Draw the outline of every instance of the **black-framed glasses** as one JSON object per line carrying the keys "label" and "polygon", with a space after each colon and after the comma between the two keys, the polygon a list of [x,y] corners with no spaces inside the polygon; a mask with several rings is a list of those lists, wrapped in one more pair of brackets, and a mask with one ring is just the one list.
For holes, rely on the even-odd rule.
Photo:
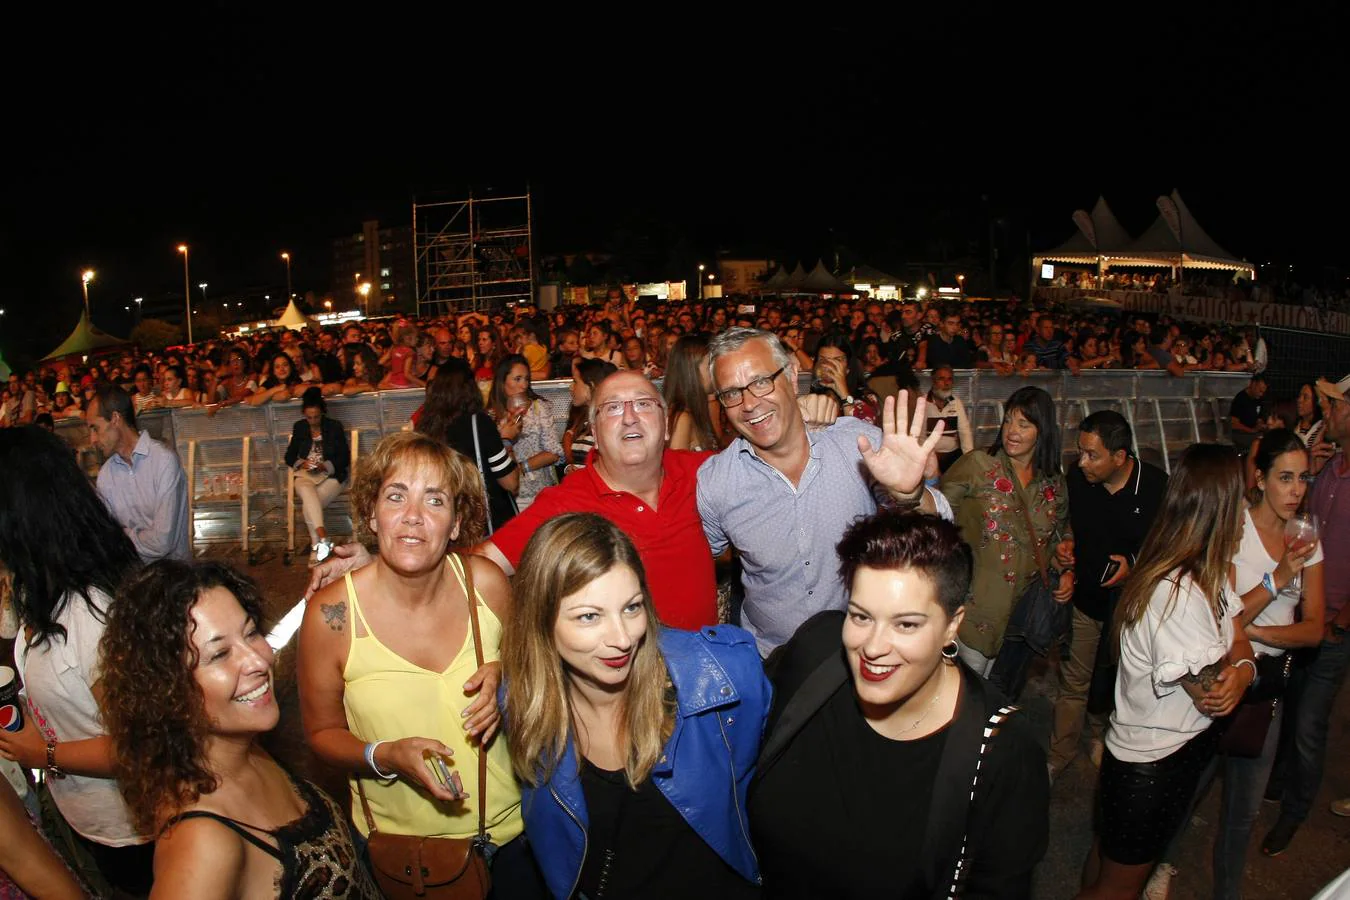
{"label": "black-framed glasses", "polygon": [[725,408],[732,408],[741,404],[744,398],[744,392],[748,390],[754,397],[764,397],[771,393],[774,388],[773,381],[786,370],[785,365],[769,375],[754,379],[744,386],[728,388],[717,392],[715,396],[719,403]]}

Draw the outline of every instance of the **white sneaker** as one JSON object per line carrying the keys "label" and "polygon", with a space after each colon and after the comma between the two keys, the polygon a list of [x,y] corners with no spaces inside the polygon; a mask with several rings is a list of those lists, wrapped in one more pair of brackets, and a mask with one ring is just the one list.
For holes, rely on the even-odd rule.
{"label": "white sneaker", "polygon": [[1333,802],[1330,807],[1333,814],[1340,817],[1350,817],[1350,796]]}
{"label": "white sneaker", "polygon": [[1091,741],[1089,754],[1091,763],[1095,768],[1100,769],[1104,752],[1104,740],[1095,738]]}
{"label": "white sneaker", "polygon": [[1141,900],[1167,900],[1170,889],[1170,881],[1177,873],[1177,868],[1167,863],[1159,863],[1155,868],[1141,896]]}

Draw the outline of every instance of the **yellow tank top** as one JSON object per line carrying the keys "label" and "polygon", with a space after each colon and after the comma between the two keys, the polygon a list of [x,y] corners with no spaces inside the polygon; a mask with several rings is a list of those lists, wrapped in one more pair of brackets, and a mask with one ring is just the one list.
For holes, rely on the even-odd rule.
{"label": "yellow tank top", "polygon": [[[470,626],[466,626],[465,641],[447,669],[437,673],[412,664],[386,647],[372,631],[362,613],[350,574],[345,576],[353,623],[359,622],[364,635],[353,625],[344,676],[345,686],[344,705],[350,730],[362,742],[418,737],[437,739],[454,750],[454,767],[471,798],[457,804],[439,801],[399,780],[386,785],[370,777],[362,782],[378,830],[398,834],[469,839],[477,833],[478,799],[478,748],[467,741],[460,714],[475,699],[464,694],[463,685],[477,669]],[[503,844],[521,834],[520,794],[511,767],[504,734],[498,733],[489,747],[486,826],[494,843]],[[485,661],[498,660],[502,625],[475,590]],[[363,835],[368,833],[355,782],[351,780],[353,820]],[[454,553],[448,557],[462,590],[465,584],[462,560]]]}

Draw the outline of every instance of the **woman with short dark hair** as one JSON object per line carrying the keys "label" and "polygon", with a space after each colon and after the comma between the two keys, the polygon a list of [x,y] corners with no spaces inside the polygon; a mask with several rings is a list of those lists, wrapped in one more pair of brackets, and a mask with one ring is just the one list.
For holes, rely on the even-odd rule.
{"label": "woman with short dark hair", "polygon": [[763,871],[765,898],[941,896],[1028,897],[1032,870],[1048,846],[1048,785],[1039,741],[1003,695],[964,665],[955,652],[971,577],[972,553],[954,525],[934,516],[884,512],[851,525],[839,544],[840,576],[848,587],[848,609],[816,614],[765,662],[775,694],[749,802],[752,834]]}

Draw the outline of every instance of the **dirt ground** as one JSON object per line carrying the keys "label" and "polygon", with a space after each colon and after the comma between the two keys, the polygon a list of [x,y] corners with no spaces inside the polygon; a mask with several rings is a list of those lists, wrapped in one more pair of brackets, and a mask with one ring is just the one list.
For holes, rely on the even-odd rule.
{"label": "dirt ground", "polygon": [[[1326,773],[1312,815],[1299,831],[1288,851],[1279,858],[1266,858],[1259,852],[1259,841],[1275,820],[1277,804],[1264,803],[1254,834],[1245,872],[1244,896],[1258,900],[1307,900],[1350,865],[1350,819],[1333,816],[1328,807],[1332,801],[1350,794],[1350,693],[1342,690],[1332,715]],[[1092,839],[1092,809],[1097,773],[1084,753],[1057,780],[1052,791],[1050,849],[1036,871],[1033,895],[1037,900],[1068,900],[1078,888],[1080,869]],[[1170,897],[1174,900],[1202,900],[1212,895],[1211,853],[1219,806],[1219,791],[1212,788],[1198,807],[1182,841]],[[305,749],[300,732],[294,681],[294,645],[286,647],[278,658],[278,695],[282,710],[282,724],[268,745],[280,759],[328,787],[339,799],[346,800],[343,780],[319,769]],[[271,617],[279,618],[299,600],[309,577],[303,557],[285,567],[276,548],[263,547],[253,567],[238,552],[218,553],[261,583]],[[1047,739],[1054,692],[1054,673],[1047,666],[1034,673],[1021,703]]]}

